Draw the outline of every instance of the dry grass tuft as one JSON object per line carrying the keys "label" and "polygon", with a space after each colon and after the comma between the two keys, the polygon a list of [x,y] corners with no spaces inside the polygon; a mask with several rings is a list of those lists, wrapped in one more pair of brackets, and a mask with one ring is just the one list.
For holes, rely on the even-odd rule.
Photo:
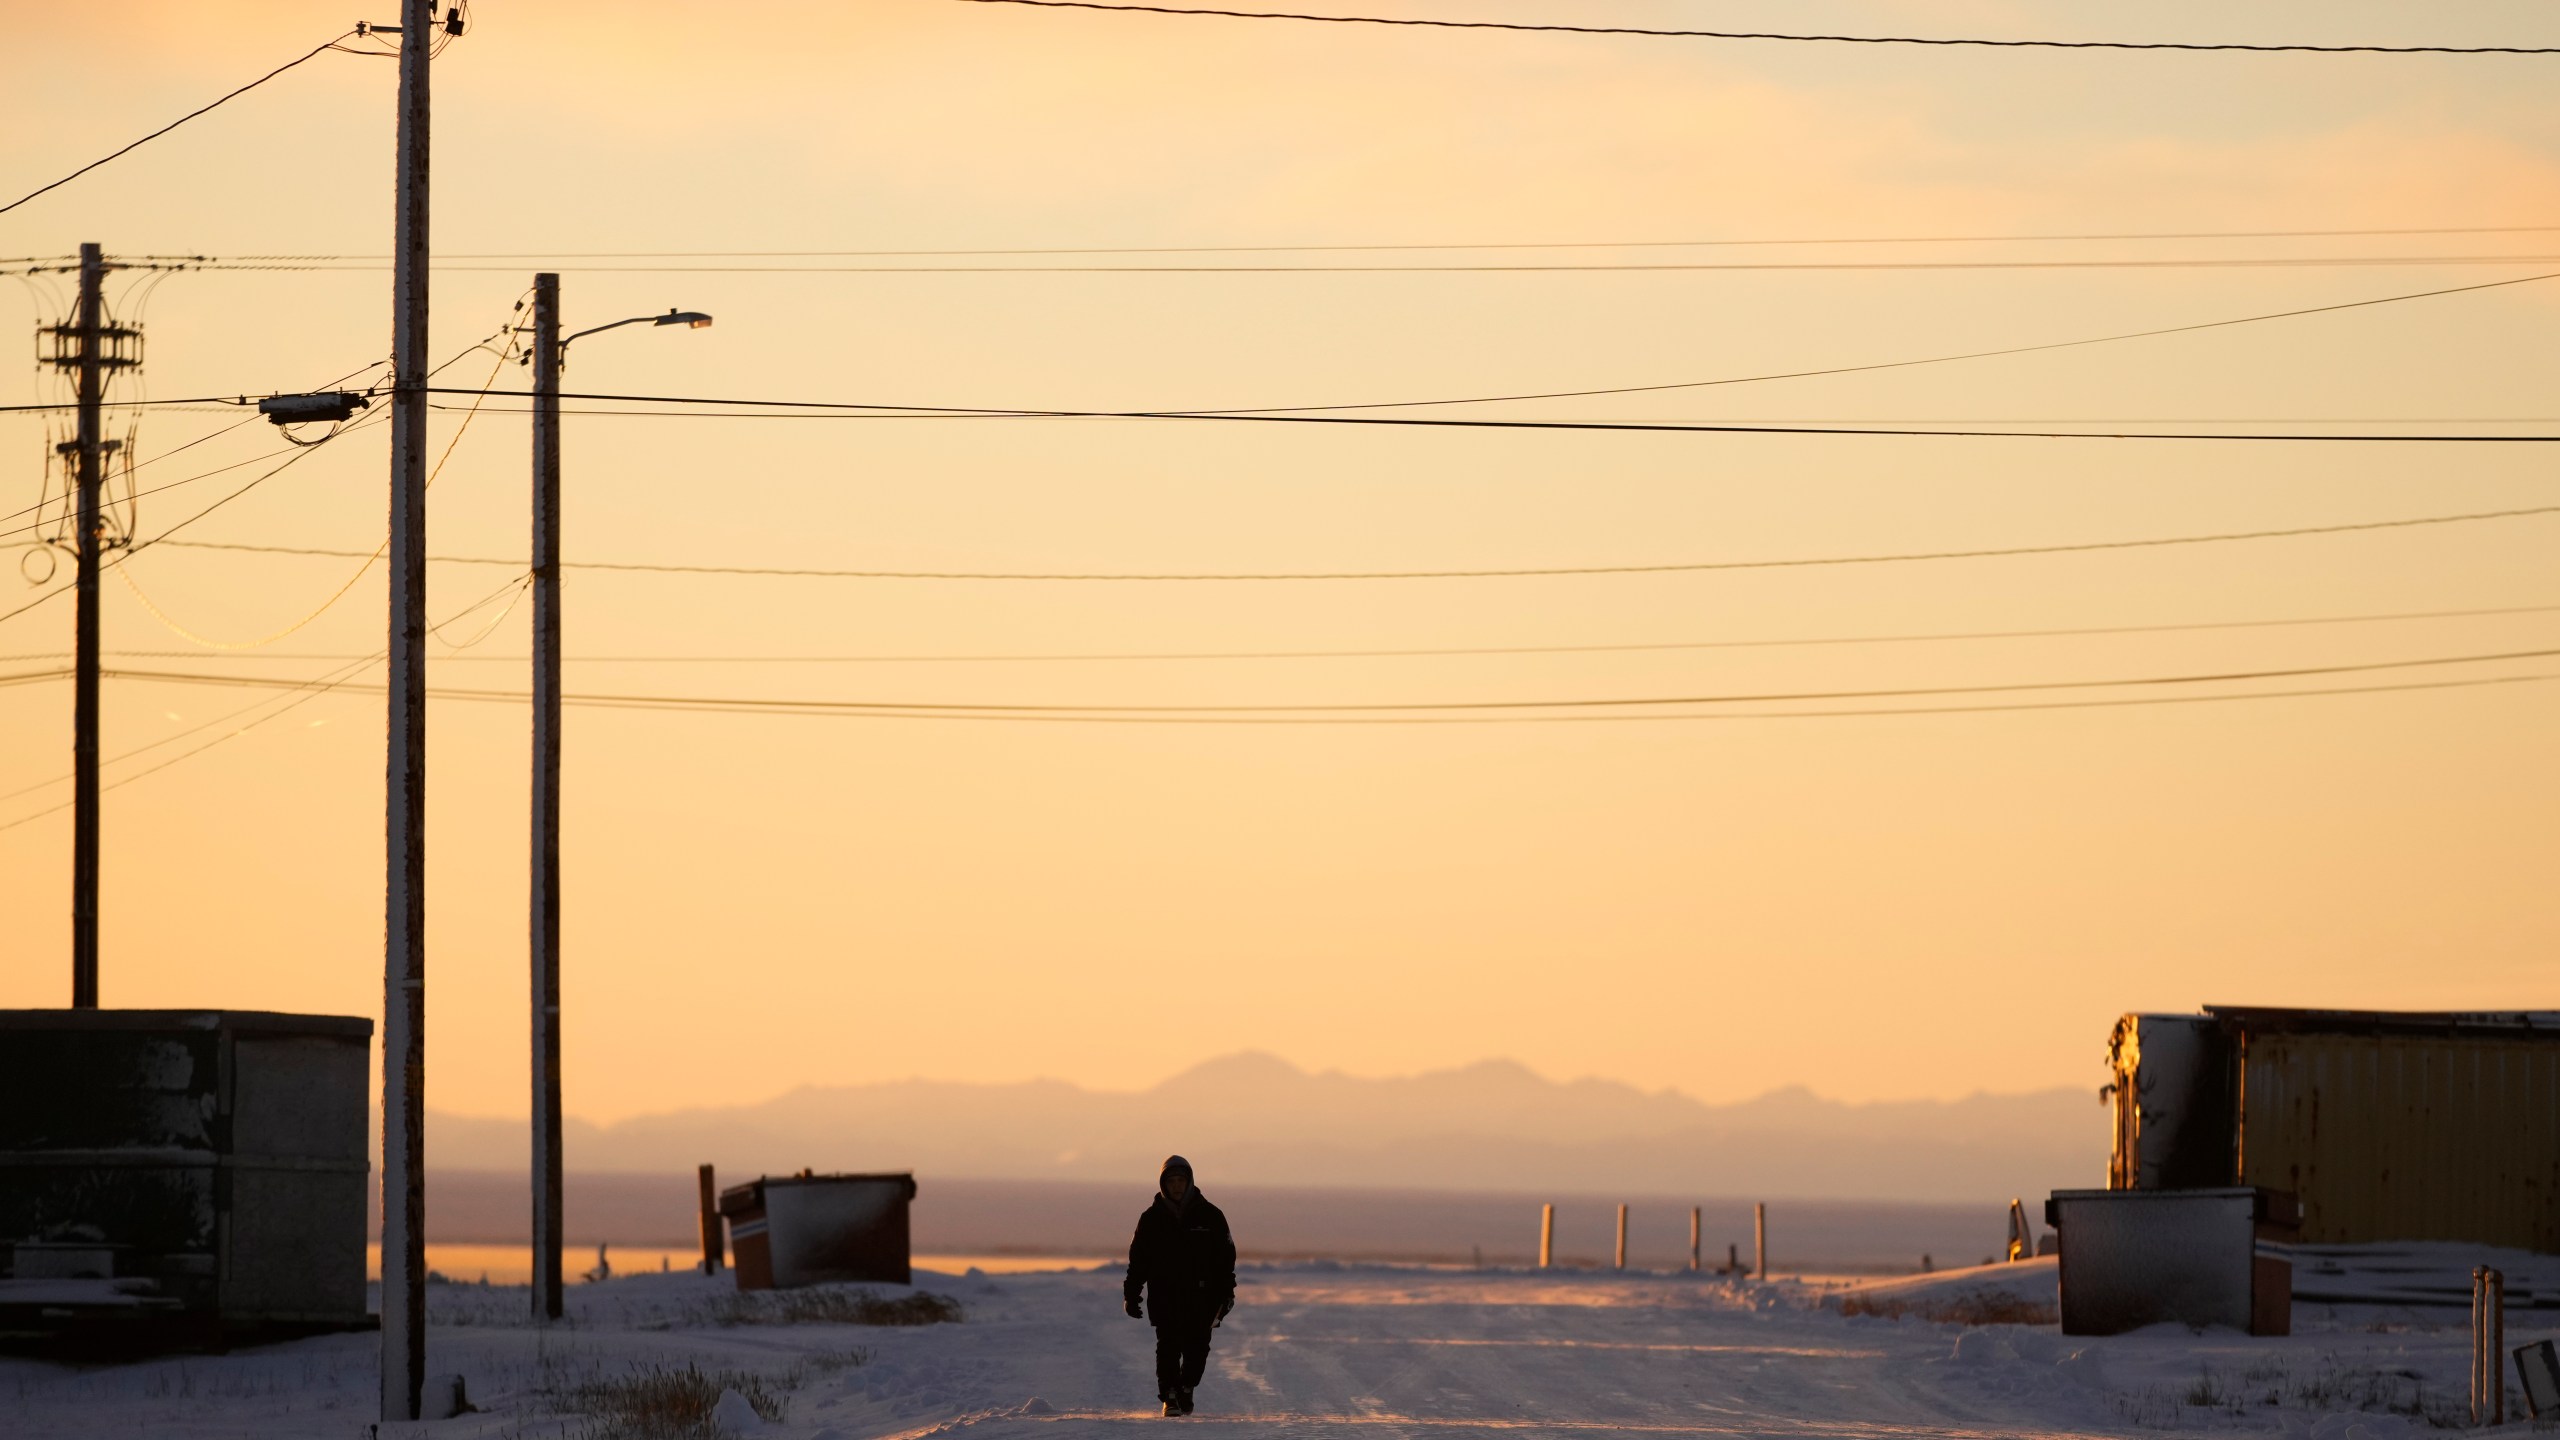
{"label": "dry grass tuft", "polygon": [[839,1324],[873,1326],[917,1326],[957,1322],[963,1318],[962,1306],[952,1299],[920,1291],[892,1300],[867,1290],[828,1286],[784,1291],[739,1292],[723,1298],[714,1319],[721,1325]]}
{"label": "dry grass tuft", "polygon": [[570,1407],[590,1418],[584,1440],[714,1440],[721,1434],[711,1423],[712,1410],[725,1390],[738,1390],[760,1417],[770,1422],[782,1419],[783,1403],[764,1378],[748,1372],[725,1370],[706,1373],[690,1362],[682,1368],[654,1364],[615,1378],[587,1381],[569,1392]]}

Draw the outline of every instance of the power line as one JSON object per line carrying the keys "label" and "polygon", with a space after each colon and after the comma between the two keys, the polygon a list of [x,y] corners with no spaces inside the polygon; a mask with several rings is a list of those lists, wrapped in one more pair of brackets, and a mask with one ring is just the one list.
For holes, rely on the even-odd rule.
{"label": "power line", "polygon": [[[569,696],[568,703],[599,709],[670,710],[680,713],[786,715],[820,718],[943,722],[1327,727],[1622,723],[1666,723],[1834,718],[1875,718],[2128,708],[2452,690],[2560,681],[2560,672],[2367,685],[2035,702],[1812,710],[1434,715],[1358,715],[1178,716],[1131,714],[1056,714],[740,709],[718,704],[665,705],[609,702]],[[526,697],[498,692],[429,691],[430,698],[503,703],[521,702]],[[38,817],[32,815],[0,826],[4,830]]]}
{"label": "power line", "polygon": [[[105,411],[160,409],[182,406],[222,405],[235,407],[239,402],[238,396],[224,395],[161,400],[135,400],[105,403],[102,407]],[[77,408],[76,402],[45,402],[0,406],[0,413],[24,413],[71,410]]]}
{"label": "power line", "polygon": [[[579,398],[671,404],[742,405],[970,418],[1045,418],[1068,415],[1084,418],[1151,418],[1240,414],[1284,415],[1302,413],[1500,403],[1664,392],[1871,372],[1995,358],[2151,338],[2462,294],[2560,279],[2560,271],[2543,274],[2135,331],[1908,359],[1653,384],[1411,400],[1184,410],[1069,412],[1033,408],[900,406],[711,400],[689,402],[662,397],[570,396]],[[228,397],[142,402],[161,407],[235,403]],[[523,398],[516,392],[483,391],[433,391],[485,398],[497,393]],[[49,404],[0,408],[0,414],[12,410],[54,410],[68,407]],[[866,413],[822,418],[882,418]],[[1771,427],[1793,433],[1798,427]]]}
{"label": "power line", "polygon": [[[276,703],[279,697],[269,694],[247,705],[122,752],[103,761],[101,765],[112,765],[176,742]],[[302,682],[289,688],[287,693],[313,687],[326,687],[335,680],[352,677],[381,656],[346,657],[351,663],[313,680]],[[31,783],[14,790],[0,793],[0,803],[70,780],[71,774],[66,772],[44,780]],[[47,675],[11,678],[51,678]],[[53,672],[68,676],[69,671]]]}
{"label": "power line", "polygon": [[[1288,650],[942,653],[754,654],[603,654],[566,657],[575,662],[595,664],[785,664],[1237,661],[1637,653],[2165,634],[2532,615],[2560,613],[2560,604],[2322,616],[2082,627],[1588,644]],[[330,662],[374,658],[352,654],[271,652],[237,658],[284,662]],[[201,651],[136,650],[107,652],[116,659],[207,659]],[[65,659],[62,652],[0,653],[0,664]],[[434,658],[524,664],[523,655],[448,656]]]}
{"label": "power line", "polygon": [[1335,411],[1517,402],[1648,393],[1822,377],[1979,360],[2114,343],[2297,318],[2560,279],[2560,271],[2547,274],[2452,287],[2099,336],[1910,359],[1786,372],[1771,372],[1698,381],[1410,401],[1372,402],[1351,405],[1271,407],[1260,413],[1286,413],[1319,410]]}
{"label": "power line", "polygon": [[[2465,235],[2539,234],[2560,231],[2560,225],[2218,231],[1734,238],[1663,240],[1354,243],[1167,246],[858,249],[844,250],[730,250],[442,252],[447,260],[564,261],[582,259],[702,259],[889,258],[1272,253],[1324,253],[1708,248],[1724,247],[2102,242],[2407,237]],[[202,262],[335,262],[389,260],[382,254],[274,254],[224,256],[152,257]]]}
{"label": "power line", "polygon": [[[2104,551],[2299,537],[2531,517],[2560,513],[2560,504],[2492,511],[2194,535],[1936,551],[1647,564],[1427,570],[1295,572],[1056,572],[912,571],[593,561],[563,562],[566,568],[610,572],[832,579],[1060,582],[1178,582],[1367,581],[1513,578],[1685,573],[1919,562]],[[361,558],[370,552],[248,543],[168,541],[183,548],[335,558]],[[428,557],[442,563],[524,566],[520,558],[445,555]]]}
{"label": "power line", "polygon": [[[1014,723],[1245,726],[1395,726],[1732,721],[1826,718],[1865,718],[2118,708],[2476,688],[2560,680],[2560,673],[2235,693],[2130,697],[2071,701],[1817,710],[1436,715],[1378,716],[1174,716],[1126,714],[1040,714],[736,710],[702,705],[681,707],[683,714],[796,714],[826,718]],[[572,702],[599,709],[662,710],[676,707],[588,702]]]}
{"label": "power line", "polygon": [[[742,411],[877,412],[993,418],[1097,419],[1602,432],[1834,436],[1886,438],[2218,441],[2222,442],[2515,444],[2560,442],[2560,434],[2474,435],[2435,433],[2402,435],[2108,430],[1948,429],[1719,423],[1488,419],[1287,413],[1280,411],[1095,410],[976,407],[563,391],[561,399],[611,403],[734,407]],[[526,399],[523,392],[490,392],[457,387],[425,387],[428,393],[463,396],[497,394]]]}
{"label": "power line", "polygon": [[[301,617],[261,637],[246,641],[219,641],[185,627],[153,601],[133,577],[130,568],[119,566],[117,573],[149,613],[167,629],[200,646],[217,651],[242,651],[263,648],[312,624],[344,598],[382,556],[389,546],[388,540],[364,557],[362,563],[337,589]],[[444,450],[424,479],[430,490],[482,408],[475,402],[448,440]],[[460,352],[448,365],[482,347],[496,350],[488,380],[493,380],[513,352],[512,336],[504,348],[492,347],[486,342]],[[503,327],[499,335],[509,335]]]}
{"label": "power line", "polygon": [[[166,541],[173,535],[244,495],[269,479],[303,460],[331,441],[362,427],[366,422],[359,422],[298,449],[281,463],[259,475],[237,489],[151,538],[135,542],[120,550],[115,560],[101,566],[102,570],[118,569],[143,550]],[[27,602],[0,614],[0,624],[72,591],[73,587],[67,584],[43,593]],[[235,464],[225,469],[241,468]]]}
{"label": "power line", "polygon": [[[105,784],[101,791],[114,789],[166,769],[270,721],[319,696],[341,688],[372,665],[387,657],[388,650],[353,658],[354,662],[316,678],[286,686],[287,693],[305,692],[270,713],[149,768]],[[239,709],[121,753],[104,763],[112,765],[275,703],[279,697],[269,696]],[[520,592],[527,577],[518,577],[429,628],[437,631],[513,592]],[[69,807],[69,801],[0,824],[2,832]],[[67,773],[0,795],[2,802],[71,778]],[[50,677],[40,675],[0,679],[1,686],[12,679],[41,679]]]}
{"label": "power line", "polygon": [[[131,494],[128,498],[135,499],[176,489],[272,459],[293,455],[309,447],[305,444],[266,452]],[[43,529],[51,522],[41,520],[1,531],[0,537],[28,533]],[[14,519],[20,516],[48,509],[56,502],[49,500],[41,505],[27,507],[0,516],[0,520]],[[145,461],[133,467],[138,469]]]}
{"label": "power line", "polygon": [[1877,45],[2088,50],[2346,54],[2537,55],[2560,54],[2560,47],[2135,41],[1967,38],[1733,31],[1271,12],[1107,2],[1103,0],[962,0],[968,3],[1162,15],[1471,30]]}
{"label": "power line", "polygon": [[1695,381],[1427,399],[1312,405],[1225,407],[1215,410],[1160,411],[1151,413],[1221,414],[1226,413],[1287,414],[1505,403],[1652,393],[1833,376],[1963,362],[2138,340],[2421,300],[2560,279],[2560,271],[2545,274],[2141,330],[2024,345],[1898,360],[1780,372],[1768,372]]}
{"label": "power line", "polygon": [[[2038,271],[2344,268],[2551,264],[2560,254],[2424,255],[1945,260],[1666,262],[1656,263],[1178,264],[1027,264],[983,265],[653,264],[557,263],[560,272],[592,274],[1105,275],[1469,274],[1946,271]],[[374,273],[390,268],[384,263],[210,263],[189,268],[200,273]],[[435,263],[433,270],[449,273],[520,273],[520,264]]]}
{"label": "power line", "polygon": [[[1920,427],[2040,426],[2243,425],[2313,424],[2374,426],[2560,424],[2560,415],[2508,416],[2328,416],[2288,417],[2206,416],[2149,417],[2109,416],[1927,418],[1923,417],[1735,416],[1735,423],[1767,425],[1886,425]],[[869,412],[794,412],[747,415],[717,410],[694,411],[660,408],[647,410],[563,407],[560,414],[606,418],[647,419],[703,418],[776,420],[945,422],[1045,418],[1037,414],[1006,412],[907,413]],[[1325,411],[1486,402],[1482,401],[1412,401],[1310,406],[1234,412],[1211,411],[1190,413],[1285,413],[1293,409]],[[534,411],[528,406],[490,406],[482,414],[528,415]],[[472,407],[432,401],[429,408],[440,413],[466,412]]]}
{"label": "power line", "polygon": [[[2537,649],[2345,664],[2119,678],[1853,690],[1765,692],[1543,700],[1233,704],[1069,704],[858,701],[590,693],[565,696],[580,703],[677,709],[699,706],[791,713],[966,713],[1187,715],[1402,712],[1462,712],[1631,709],[1971,696],[1987,694],[2228,684],[2560,658],[2560,649]],[[117,679],[269,689],[289,682],[261,677],[180,672],[111,670],[104,673]],[[524,692],[449,688],[436,692],[447,698],[522,703],[530,698]]]}
{"label": "power line", "polygon": [[0,214],[4,214],[107,163],[199,117],[332,49],[357,32],[350,30],[246,84],[99,159],[0,207]]}

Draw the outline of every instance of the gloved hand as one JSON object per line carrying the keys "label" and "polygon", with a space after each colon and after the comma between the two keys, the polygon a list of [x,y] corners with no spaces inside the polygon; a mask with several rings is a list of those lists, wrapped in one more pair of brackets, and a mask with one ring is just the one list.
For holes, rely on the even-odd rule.
{"label": "gloved hand", "polygon": [[1213,1320],[1213,1329],[1222,1326],[1224,1320],[1232,1310],[1236,1301],[1231,1293],[1223,1299]]}
{"label": "gloved hand", "polygon": [[1141,1299],[1136,1296],[1129,1296],[1124,1299],[1124,1311],[1129,1318],[1136,1319],[1145,1319]]}

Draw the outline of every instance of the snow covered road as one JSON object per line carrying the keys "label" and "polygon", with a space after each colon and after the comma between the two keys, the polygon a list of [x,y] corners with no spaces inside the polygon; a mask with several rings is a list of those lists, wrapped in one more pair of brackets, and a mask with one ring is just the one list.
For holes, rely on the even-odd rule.
{"label": "snow covered road", "polygon": [[[967,1307],[962,1323],[907,1327],[754,1323],[779,1317],[742,1304],[726,1278],[646,1274],[573,1289],[567,1326],[532,1329],[520,1286],[433,1286],[430,1370],[462,1373],[480,1413],[383,1432],[485,1440],[630,1435],[596,1401],[635,1375],[691,1370],[754,1394],[779,1421],[743,1427],[770,1440],[1112,1440],[1177,1425],[1203,1440],[1248,1435],[1293,1440],[1450,1440],[1593,1435],[1958,1440],[2090,1434],[2259,1433],[2299,1440],[2410,1440],[2413,1412],[2448,1417],[2460,1403],[2464,1336],[2460,1311],[2300,1311],[2295,1336],[2278,1340],[2167,1328],[2100,1340],[2065,1339],[2049,1325],[1960,1326],[1840,1315],[1800,1285],[1733,1288],[1706,1277],[1300,1266],[1247,1269],[1237,1310],[1217,1337],[1195,1417],[1171,1422],[1155,1414],[1150,1328],[1120,1315],[1116,1272],[918,1278]],[[81,1368],[30,1359],[0,1360],[0,1436],[364,1437],[373,1408],[374,1338],[349,1334],[235,1352]],[[1984,1273],[2017,1289],[2049,1288],[2050,1264]],[[2521,1314],[2510,1322],[2511,1344],[2546,1333]]]}

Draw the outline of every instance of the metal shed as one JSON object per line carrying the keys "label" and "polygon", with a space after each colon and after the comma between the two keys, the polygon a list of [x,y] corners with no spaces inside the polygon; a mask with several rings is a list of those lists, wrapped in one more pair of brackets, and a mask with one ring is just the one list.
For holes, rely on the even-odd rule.
{"label": "metal shed", "polygon": [[2375,1012],[2208,1006],[2202,1015],[2126,1015],[2110,1043],[2114,1129],[2109,1188],[2151,1190],[2243,1185],[2293,1192],[2303,1204],[2301,1240],[2309,1245],[2456,1239],[2560,1254],[2560,1012]]}
{"label": "metal shed", "polygon": [[361,1326],[368,1323],[366,1286],[367,1126],[371,1021],[365,1018],[236,1011],[80,1010],[0,1010],[0,1245],[11,1287],[55,1297],[17,1321],[75,1316],[80,1282],[105,1295],[145,1297],[191,1321],[221,1326]]}
{"label": "metal shed", "polygon": [[737,1287],[742,1290],[796,1287],[833,1282],[911,1283],[909,1206],[918,1190],[912,1175],[904,1173],[819,1175],[805,1171],[794,1177],[765,1177],[721,1192],[718,1211],[728,1220]]}

